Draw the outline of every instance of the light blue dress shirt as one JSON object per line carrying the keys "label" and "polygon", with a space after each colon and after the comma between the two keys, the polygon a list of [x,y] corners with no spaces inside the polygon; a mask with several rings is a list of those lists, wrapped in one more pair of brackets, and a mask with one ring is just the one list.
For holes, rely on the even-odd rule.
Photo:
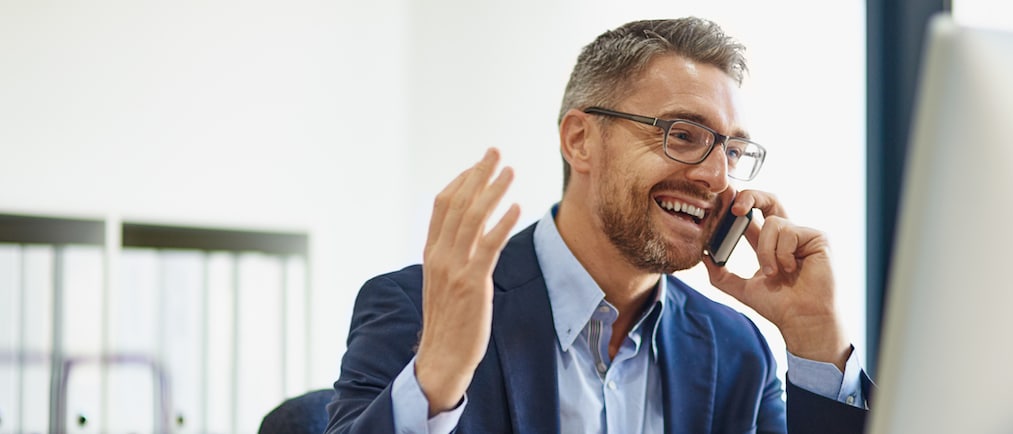
{"label": "light blue dress shirt", "polygon": [[[630,427],[642,428],[632,432],[659,433],[663,430],[662,394],[656,342],[657,321],[665,308],[666,279],[660,279],[650,304],[623,341],[614,358],[608,357],[608,347],[618,311],[604,299],[604,294],[563,241],[555,225],[554,217],[557,207],[553,207],[537,224],[534,235],[535,252],[546,282],[558,344],[555,349],[560,409],[561,433],[611,433],[630,432]],[[428,418],[428,402],[414,376],[414,358],[395,379],[392,390],[394,424],[398,433],[448,433],[452,431],[467,404],[467,397],[454,409]],[[860,407],[865,407],[859,378],[861,369],[853,350],[843,374],[832,364],[807,360],[788,354],[788,370],[794,384],[823,396]]]}

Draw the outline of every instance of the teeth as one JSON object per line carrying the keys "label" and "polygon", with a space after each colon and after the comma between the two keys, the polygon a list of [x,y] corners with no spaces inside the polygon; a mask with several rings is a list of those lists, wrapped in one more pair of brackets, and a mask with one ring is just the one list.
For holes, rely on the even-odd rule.
{"label": "teeth", "polygon": [[679,212],[688,214],[698,219],[702,219],[704,217],[705,213],[703,209],[685,203],[673,201],[663,201],[659,203],[664,209],[674,212]]}

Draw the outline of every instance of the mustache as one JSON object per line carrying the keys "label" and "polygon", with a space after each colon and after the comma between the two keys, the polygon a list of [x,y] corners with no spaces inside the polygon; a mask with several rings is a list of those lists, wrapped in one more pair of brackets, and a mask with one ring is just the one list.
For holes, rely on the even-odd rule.
{"label": "mustache", "polygon": [[718,202],[718,194],[710,191],[702,187],[696,183],[685,180],[667,180],[659,183],[652,187],[651,192],[652,195],[660,191],[679,191],[694,198],[717,204]]}

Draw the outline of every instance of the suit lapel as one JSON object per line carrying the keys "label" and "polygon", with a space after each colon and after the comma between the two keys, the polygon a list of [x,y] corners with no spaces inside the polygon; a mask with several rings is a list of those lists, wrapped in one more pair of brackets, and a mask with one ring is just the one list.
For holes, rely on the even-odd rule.
{"label": "suit lapel", "polygon": [[494,274],[494,281],[497,290],[494,295],[493,340],[499,355],[512,423],[515,431],[529,433],[559,433],[558,381],[556,371],[554,350],[555,340],[551,310],[545,284],[535,256],[533,244],[533,225],[514,237],[503,251]]}
{"label": "suit lapel", "polygon": [[[493,276],[495,287],[492,338],[498,353],[510,411],[510,419],[515,432],[556,434],[560,431],[558,390],[552,317],[547,291],[534,251],[532,225],[512,238],[502,253]],[[666,433],[693,433],[710,432],[712,428],[717,379],[717,352],[713,327],[708,317],[687,310],[683,284],[676,279],[668,278],[668,304],[660,320],[657,343],[663,388],[664,424]]]}
{"label": "suit lapel", "polygon": [[663,402],[665,418],[665,432],[672,433],[680,432],[691,433],[711,432],[717,380],[716,346],[713,328],[708,317],[687,311],[685,307],[685,295],[680,292],[684,290],[676,279],[668,279],[668,304],[662,316],[658,339],[659,352],[658,357],[661,364],[661,375],[663,383]]}

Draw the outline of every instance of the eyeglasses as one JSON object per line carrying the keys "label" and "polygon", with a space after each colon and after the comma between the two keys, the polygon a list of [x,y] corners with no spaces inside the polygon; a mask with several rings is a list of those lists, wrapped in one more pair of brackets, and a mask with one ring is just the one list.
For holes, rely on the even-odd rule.
{"label": "eyeglasses", "polygon": [[684,119],[666,120],[610,110],[598,107],[590,107],[583,111],[587,113],[620,118],[658,127],[663,130],[663,147],[665,155],[671,159],[684,164],[695,165],[704,161],[710,154],[717,143],[721,143],[726,160],[729,177],[744,181],[750,181],[756,177],[765,159],[766,150],[758,144],[743,138],[727,136],[723,135],[704,125]]}

